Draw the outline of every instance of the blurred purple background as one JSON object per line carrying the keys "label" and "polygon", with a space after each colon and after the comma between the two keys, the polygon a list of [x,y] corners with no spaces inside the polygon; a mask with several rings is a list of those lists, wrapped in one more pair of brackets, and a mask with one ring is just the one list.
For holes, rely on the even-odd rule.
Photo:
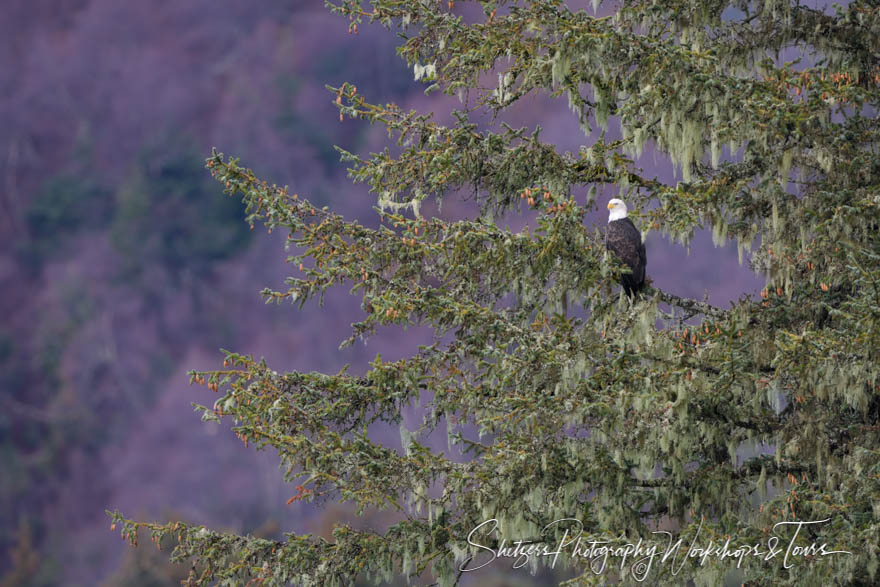
{"label": "blurred purple background", "polygon": [[[378,515],[357,519],[343,506],[284,505],[295,490],[282,482],[273,454],[245,449],[229,431],[230,423],[202,424],[190,403],[212,404],[216,395],[188,384],[187,369],[214,369],[222,359],[219,347],[265,357],[276,370],[336,371],[348,362],[360,373],[379,351],[387,358],[406,356],[427,339],[425,330],[385,331],[365,345],[338,351],[351,323],[361,318],[358,299],[341,290],[328,297],[325,307],[264,306],[258,292],[264,287],[282,287],[287,271],[282,235],[247,230],[239,203],[223,195],[202,164],[212,147],[239,158],[259,175],[351,218],[374,224],[373,198],[362,185],[351,185],[332,145],[365,155],[386,145],[384,129],[348,119],[342,124],[325,85],[352,82],[370,102],[395,102],[448,122],[459,101],[435,94],[428,98],[395,52],[396,35],[378,27],[361,26],[358,36],[349,36],[347,20],[330,15],[321,2],[202,0],[132,3],[115,0],[6,0],[0,25],[0,391],[0,585],[174,585],[189,569],[173,567],[149,543],[132,550],[110,531],[106,508],[140,519],[177,520],[278,538],[281,532],[325,532],[336,518],[361,526],[383,523]],[[764,282],[738,263],[735,246],[714,248],[709,234],[698,234],[688,251],[654,233],[648,237],[648,272],[656,285],[682,296],[708,298],[717,306],[758,289]],[[507,122],[515,126],[544,127],[543,138],[573,152],[586,143],[564,101],[552,102],[545,97],[528,97],[510,110]],[[668,160],[648,149],[639,162],[649,175],[675,182]],[[452,196],[444,204],[443,217],[454,218],[472,213],[472,204]],[[607,214],[602,208],[586,220],[603,226]],[[387,435],[390,445],[400,442],[396,431]]]}

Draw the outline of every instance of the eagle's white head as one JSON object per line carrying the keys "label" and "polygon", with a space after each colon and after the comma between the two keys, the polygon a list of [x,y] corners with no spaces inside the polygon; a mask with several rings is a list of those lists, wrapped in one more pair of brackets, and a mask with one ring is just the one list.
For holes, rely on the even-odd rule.
{"label": "eagle's white head", "polygon": [[627,217],[627,208],[625,203],[621,199],[615,198],[610,200],[607,206],[610,212],[608,222],[619,220]]}

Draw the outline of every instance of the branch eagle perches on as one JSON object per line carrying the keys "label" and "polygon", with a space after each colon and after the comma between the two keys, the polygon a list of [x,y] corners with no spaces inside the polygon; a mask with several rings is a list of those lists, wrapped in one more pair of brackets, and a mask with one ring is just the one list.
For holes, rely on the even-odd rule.
{"label": "branch eagle perches on", "polygon": [[[264,292],[267,298],[277,301],[286,299],[303,304],[310,297],[321,294],[330,286],[348,281],[378,299],[381,289],[403,284],[399,299],[411,298],[407,304],[393,309],[383,306],[374,307],[380,322],[386,317],[397,323],[405,317],[403,310],[419,313],[419,303],[429,291],[422,284],[437,278],[446,279],[446,287],[473,287],[473,302],[484,303],[499,299],[517,287],[516,277],[524,272],[543,277],[545,283],[571,267],[558,267],[557,262],[580,266],[583,279],[579,285],[584,292],[600,280],[604,246],[581,222],[585,210],[570,199],[555,198],[549,191],[529,193],[531,205],[543,212],[536,233],[515,233],[478,221],[445,222],[437,219],[409,218],[379,210],[380,217],[394,228],[370,229],[312,205],[306,200],[281,188],[258,181],[252,171],[238,167],[237,160],[224,161],[222,154],[215,152],[208,164],[214,174],[226,187],[227,192],[245,194],[249,223],[263,222],[269,231],[281,226],[301,237],[297,242],[306,252],[289,259],[292,265],[302,267],[308,279],[291,278],[288,282],[295,286],[286,292]],[[726,318],[727,312],[705,303],[650,288],[648,292],[656,292],[662,301],[695,315],[699,313],[717,320]],[[483,264],[489,259],[499,262],[475,280],[466,263],[468,253],[477,253],[472,262]],[[424,259],[417,266],[408,268],[398,261],[409,258]],[[584,267],[593,269],[584,275]],[[529,310],[539,307],[533,303]]]}

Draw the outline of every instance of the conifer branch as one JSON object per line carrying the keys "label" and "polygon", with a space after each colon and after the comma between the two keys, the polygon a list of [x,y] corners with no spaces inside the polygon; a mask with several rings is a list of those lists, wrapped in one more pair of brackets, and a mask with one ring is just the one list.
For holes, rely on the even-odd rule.
{"label": "conifer branch", "polygon": [[[773,456],[762,455],[747,460],[740,466],[735,469],[730,467],[721,468],[715,468],[714,471],[723,470],[728,471],[731,478],[741,480],[760,475],[763,469],[764,475],[799,475],[812,472],[814,468],[809,465],[796,462],[777,462]],[[662,477],[637,480],[634,485],[644,488],[662,488],[672,486],[677,487],[681,485],[692,487],[700,481],[707,474],[705,469],[698,469],[688,473],[684,480],[670,477]]]}
{"label": "conifer branch", "polygon": [[698,314],[702,314],[718,320],[728,317],[730,312],[707,303],[692,299],[682,297],[672,294],[651,286],[646,286],[645,291],[650,295],[654,295],[664,302],[668,304],[685,310],[688,314],[681,319],[686,320]]}

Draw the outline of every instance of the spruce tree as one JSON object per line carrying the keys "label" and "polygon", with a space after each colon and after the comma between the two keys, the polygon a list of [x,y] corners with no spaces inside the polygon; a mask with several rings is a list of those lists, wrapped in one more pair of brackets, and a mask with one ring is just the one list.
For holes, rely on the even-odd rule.
{"label": "spruce tree", "polygon": [[[285,291],[263,291],[267,301],[290,301],[301,307],[338,284],[350,287],[365,313],[343,345],[366,339],[385,325],[421,325],[434,329],[435,341],[399,362],[376,359],[356,375],[274,371],[263,360],[228,352],[222,369],[190,375],[222,395],[202,418],[228,420],[243,443],[277,450],[286,479],[298,485],[296,500],[319,496],[395,512],[402,521],[372,532],[339,525],[330,540],[290,534],[278,541],[221,533],[197,526],[138,522],[111,514],[124,536],[135,542],[139,528],[176,541],[173,560],[193,562],[190,584],[346,584],[400,576],[452,585],[465,567],[486,563],[503,540],[542,540],[551,551],[575,532],[576,518],[586,539],[666,544],[662,529],[683,540],[677,563],[654,559],[646,583],[696,584],[869,584],[877,582],[880,535],[880,166],[877,113],[880,96],[880,9],[867,0],[820,10],[787,1],[628,0],[593,11],[569,9],[562,0],[404,1],[332,0],[329,9],[349,19],[352,32],[372,22],[403,35],[398,52],[430,90],[460,95],[464,105],[451,127],[432,122],[432,115],[371,102],[350,84],[331,89],[341,116],[384,125],[400,149],[363,156],[340,150],[354,181],[366,183],[377,198],[378,228],[368,228],[257,177],[236,159],[214,152],[206,164],[228,194],[241,195],[250,224],[288,232],[294,275]],[[711,228],[716,243],[734,241],[753,270],[766,277],[766,290],[721,308],[653,288],[631,301],[619,294],[620,264],[606,253],[600,232],[582,220],[597,205],[594,187],[612,191],[627,202],[641,228],[687,244],[699,229]],[[535,129],[504,126],[505,109],[531,93],[567,100],[585,141],[578,153],[561,153]],[[612,558],[600,574],[567,546],[555,562],[582,583],[638,583],[644,568]],[[421,203],[470,188],[480,206],[473,218],[454,222],[422,216]],[[667,155],[682,177],[674,186],[646,176],[632,161],[646,145]],[[775,535],[781,550],[775,557],[687,558],[688,547],[757,545],[766,552]],[[402,451],[374,442],[366,428],[377,421],[400,427]],[[512,231],[498,220],[520,214],[537,214],[535,230]],[[403,427],[401,409],[422,403],[425,420],[417,430]],[[423,438],[436,428],[445,428],[453,452],[431,450]],[[619,125],[619,139],[587,140],[593,129]],[[489,112],[500,123],[491,130],[472,122],[472,111]],[[822,543],[835,555],[787,550]],[[527,566],[550,566],[554,556],[530,556]],[[463,3],[482,9],[479,18],[459,14]],[[778,522],[823,521],[799,529]]]}

